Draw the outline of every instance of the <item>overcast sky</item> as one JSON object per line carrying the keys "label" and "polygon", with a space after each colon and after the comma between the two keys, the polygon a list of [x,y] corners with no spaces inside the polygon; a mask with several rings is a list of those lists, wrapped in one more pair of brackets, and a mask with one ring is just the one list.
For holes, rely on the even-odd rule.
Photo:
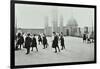
{"label": "overcast sky", "polygon": [[37,5],[21,4],[15,4],[15,22],[17,26],[17,27],[26,28],[32,28],[30,29],[34,28],[32,29],[37,28],[44,28],[45,19],[47,16],[49,20],[48,23],[49,21],[49,26],[51,26],[51,24],[53,17],[55,10],[54,12],[55,8],[57,10],[58,18],[58,23],[59,25],[60,16],[63,16],[63,21],[65,27],[66,25],[71,18],[72,20],[72,16],[77,22],[79,27],[82,27],[87,26],[92,27],[94,20],[94,9],[92,8],[83,8],[71,7],[67,7],[53,6]]}

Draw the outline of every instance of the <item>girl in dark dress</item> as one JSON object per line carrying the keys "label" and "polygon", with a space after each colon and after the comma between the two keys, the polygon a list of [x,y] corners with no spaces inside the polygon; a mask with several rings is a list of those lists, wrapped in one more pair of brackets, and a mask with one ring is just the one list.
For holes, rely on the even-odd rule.
{"label": "girl in dark dress", "polygon": [[43,49],[47,48],[48,42],[47,44],[47,39],[45,34],[42,35],[44,35],[43,38],[43,44],[44,48]]}
{"label": "girl in dark dress", "polygon": [[53,32],[54,38],[52,45],[52,48],[55,48],[55,53],[57,53],[57,47],[60,53],[60,49],[58,45],[58,37],[55,32]]}
{"label": "girl in dark dress", "polygon": [[33,51],[34,46],[38,52],[37,44],[35,36],[35,33],[32,39],[32,46],[31,44],[32,50],[30,51]]}
{"label": "girl in dark dress", "polygon": [[21,49],[22,44],[23,46],[24,40],[23,33],[20,37],[21,44],[20,47],[20,51]]}
{"label": "girl in dark dress", "polygon": [[17,38],[16,42],[17,40],[16,45],[16,50],[20,50],[18,49],[19,45],[21,48],[21,33],[18,33]]}
{"label": "girl in dark dress", "polygon": [[40,34],[38,37],[39,46],[40,44],[41,42],[42,44],[42,39]]}
{"label": "girl in dark dress", "polygon": [[86,42],[87,37],[86,34],[83,34],[83,43]]}
{"label": "girl in dark dress", "polygon": [[27,34],[27,37],[25,39],[25,48],[27,49],[27,53],[25,54],[29,54],[30,52],[30,48],[32,39],[30,38],[30,34]]}
{"label": "girl in dark dress", "polygon": [[64,38],[62,32],[60,38],[62,48],[61,49],[61,50],[65,49]]}

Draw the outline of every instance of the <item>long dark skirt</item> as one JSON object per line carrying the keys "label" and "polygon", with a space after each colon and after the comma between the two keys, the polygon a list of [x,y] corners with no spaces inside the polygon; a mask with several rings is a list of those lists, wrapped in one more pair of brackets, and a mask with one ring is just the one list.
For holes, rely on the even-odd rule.
{"label": "long dark skirt", "polygon": [[54,48],[58,46],[58,44],[53,41],[52,46],[52,48]]}
{"label": "long dark skirt", "polygon": [[37,44],[36,43],[32,43],[31,47],[37,47]]}

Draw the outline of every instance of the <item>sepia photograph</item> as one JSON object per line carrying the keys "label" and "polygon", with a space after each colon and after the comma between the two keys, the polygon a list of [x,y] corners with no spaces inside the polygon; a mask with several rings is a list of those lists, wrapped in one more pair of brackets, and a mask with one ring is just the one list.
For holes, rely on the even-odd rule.
{"label": "sepia photograph", "polygon": [[95,32],[96,32],[95,25],[95,8],[90,6],[91,7],[85,7],[83,4],[83,7],[79,6],[69,5],[69,4],[65,6],[61,4],[62,5],[56,4],[58,5],[52,5],[52,3],[48,5],[44,3],[37,3],[39,2],[29,4],[24,2],[25,3],[20,3],[16,1],[15,3],[14,1],[14,18],[12,17],[14,20],[14,29],[13,34],[14,32],[14,44],[12,52],[14,53],[14,65],[17,66],[24,66],[33,65],[34,68],[34,65],[53,64],[66,63],[66,65],[72,63],[96,62],[96,40],[95,42],[96,37]]}

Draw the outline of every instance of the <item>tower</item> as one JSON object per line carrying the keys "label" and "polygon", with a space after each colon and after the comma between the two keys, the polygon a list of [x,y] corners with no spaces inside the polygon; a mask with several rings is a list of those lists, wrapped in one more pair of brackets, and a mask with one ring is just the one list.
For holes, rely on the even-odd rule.
{"label": "tower", "polygon": [[15,19],[15,33],[17,33],[17,16]]}
{"label": "tower", "polygon": [[63,30],[63,16],[61,14],[60,19],[60,27],[59,25],[60,29],[60,33],[61,31],[63,33],[64,28]]}
{"label": "tower", "polygon": [[48,29],[49,25],[48,27],[48,17],[46,15],[45,20],[45,27],[44,32],[47,36],[49,34],[48,31],[49,33]]}
{"label": "tower", "polygon": [[57,31],[58,27],[58,14],[57,16],[58,12],[56,7],[55,7],[52,12],[52,19],[53,17],[52,22],[52,32],[58,32],[58,29]]}

